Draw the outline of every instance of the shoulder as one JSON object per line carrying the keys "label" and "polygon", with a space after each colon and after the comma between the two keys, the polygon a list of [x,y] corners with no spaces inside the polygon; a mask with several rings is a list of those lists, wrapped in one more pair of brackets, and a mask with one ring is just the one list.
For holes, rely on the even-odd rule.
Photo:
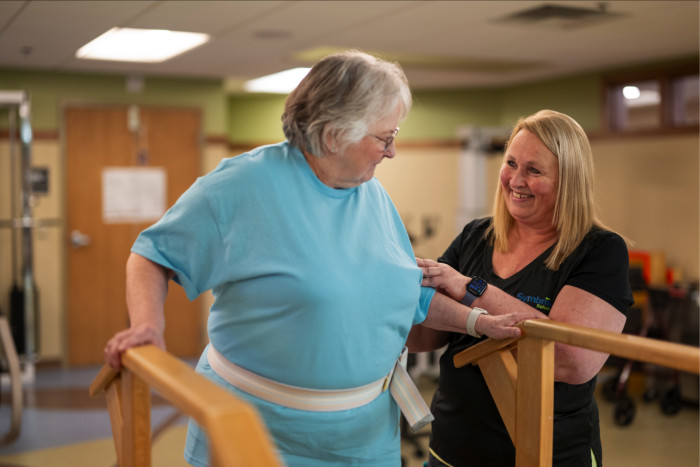
{"label": "shoulder", "polygon": [[189,201],[199,199],[205,202],[217,212],[222,209],[226,210],[226,206],[256,196],[284,178],[284,173],[289,171],[290,164],[287,163],[293,148],[286,143],[258,147],[248,152],[221,160],[214,170],[198,178],[183,197]]}
{"label": "shoulder", "polygon": [[438,259],[438,261],[446,263],[463,272],[463,266],[475,262],[481,253],[487,246],[487,234],[491,221],[491,217],[487,217],[473,220],[467,223],[461,232],[455,238],[446,250]]}
{"label": "shoulder", "polygon": [[393,219],[393,222],[401,222],[400,216],[390,196],[378,179],[373,178],[352,189],[355,192],[348,198],[353,200],[357,208],[363,211],[374,212],[381,217],[385,219]]}
{"label": "shoulder", "polygon": [[359,185],[358,189],[365,192],[370,195],[388,199],[390,199],[390,197],[386,190],[377,178],[375,176],[366,182]]}
{"label": "shoulder", "polygon": [[626,313],[632,302],[631,292],[629,286],[629,256],[625,240],[619,235],[611,231],[598,227],[593,227],[585,237],[583,242],[572,256],[571,260],[563,270],[569,269],[567,283],[598,296],[615,307],[619,312]]}
{"label": "shoulder", "polygon": [[624,239],[618,234],[612,231],[597,226],[593,226],[586,236],[578,249],[588,253],[604,256],[608,255],[616,259],[621,256],[628,257],[627,245]]}
{"label": "shoulder", "polygon": [[250,175],[258,171],[262,171],[266,169],[272,169],[277,166],[282,165],[291,157],[295,149],[286,142],[277,144],[262,146],[258,147],[242,154],[226,158],[221,160],[215,169],[203,177],[212,181],[219,180],[228,176],[234,176],[238,174]]}
{"label": "shoulder", "polygon": [[284,175],[285,171],[289,171],[290,159],[294,159],[294,151],[299,151],[285,142],[272,145],[261,146],[244,153],[223,159],[219,162],[215,169],[203,176],[198,178],[196,184],[197,188],[215,192],[222,190],[230,192],[233,186],[239,191],[248,187],[259,187],[269,183],[273,183]]}
{"label": "shoulder", "polygon": [[461,234],[462,242],[469,243],[486,239],[486,235],[491,225],[492,221],[492,217],[486,217],[482,218],[476,219],[467,223],[463,229]]}
{"label": "shoulder", "polygon": [[587,273],[594,274],[598,277],[603,277],[607,275],[619,275],[627,280],[628,276],[629,255],[625,240],[619,235],[611,231],[598,227],[593,227],[584,238],[581,244],[563,264],[565,270],[570,270],[573,274],[580,273]]}

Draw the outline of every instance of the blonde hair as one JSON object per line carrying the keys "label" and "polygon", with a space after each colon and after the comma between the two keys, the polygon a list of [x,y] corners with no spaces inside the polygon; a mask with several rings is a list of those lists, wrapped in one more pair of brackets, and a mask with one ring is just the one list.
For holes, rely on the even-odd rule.
{"label": "blonde hair", "polygon": [[[557,241],[545,264],[550,270],[557,270],[565,259],[579,246],[585,236],[593,226],[605,227],[596,219],[593,191],[594,172],[591,147],[585,132],[577,122],[567,115],[551,110],[542,110],[532,115],[520,119],[515,126],[506,145],[506,155],[509,146],[516,134],[522,130],[526,130],[539,138],[542,142],[558,159],[559,173],[559,181],[552,221],[557,233]],[[507,209],[500,185],[497,186],[493,211],[493,222],[487,234],[492,233],[494,248],[502,253],[508,249],[508,235],[515,222]]]}

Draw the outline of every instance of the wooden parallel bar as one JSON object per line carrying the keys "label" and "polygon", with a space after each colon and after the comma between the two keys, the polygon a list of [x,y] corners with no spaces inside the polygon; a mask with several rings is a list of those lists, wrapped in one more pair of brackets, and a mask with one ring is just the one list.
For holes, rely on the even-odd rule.
{"label": "wooden parallel bar", "polygon": [[554,355],[554,343],[549,340],[530,337],[519,340],[518,347],[516,417],[516,467],[547,467],[552,465],[553,431]]}
{"label": "wooden parallel bar", "polygon": [[150,431],[151,423],[150,413],[151,409],[151,396],[149,386],[131,370],[126,370],[121,373],[123,410],[122,429],[122,443],[121,458],[123,467],[149,467],[151,463],[151,435]]}
{"label": "wooden parallel bar", "polygon": [[99,398],[105,390],[109,387],[113,380],[119,376],[120,372],[107,365],[103,365],[98,374],[91,383],[89,389],[89,394],[91,398]]}
{"label": "wooden parallel bar", "polygon": [[455,367],[460,368],[469,364],[475,364],[483,357],[501,349],[508,348],[516,344],[520,337],[516,338],[504,339],[502,340],[488,339],[457,354],[453,359]]}
{"label": "wooden parallel bar", "polygon": [[274,445],[257,411],[249,404],[241,400],[220,386],[196,373],[190,366],[157,347],[150,345],[130,349],[122,357],[124,366],[135,373],[167,400],[184,413],[192,417],[202,426],[209,436],[212,465],[219,466],[247,466],[252,465],[279,466],[281,462],[277,457]]}
{"label": "wooden parallel bar", "polygon": [[[543,319],[525,320],[517,326],[523,330],[523,335],[547,339],[579,347],[603,352],[637,361],[651,363],[695,374],[700,374],[700,349],[692,346],[626,334],[620,334],[566,323]],[[500,340],[488,339],[455,355],[453,360],[456,367],[461,367],[471,363],[475,363],[484,356],[498,349],[512,346],[519,338]]]}
{"label": "wooden parallel bar", "polygon": [[124,466],[124,459],[122,458],[123,448],[123,430],[124,424],[122,408],[122,391],[121,376],[110,380],[114,382],[108,386],[105,391],[106,402],[110,418],[110,421],[118,464],[120,466]]}
{"label": "wooden parallel bar", "polygon": [[[700,349],[696,347],[625,334],[620,334],[544,319],[524,321],[518,325],[522,330],[522,336],[516,339],[500,340],[488,339],[456,355],[453,360],[456,367],[478,363],[512,439],[511,416],[505,413],[513,397],[507,386],[511,384],[513,365],[517,366],[514,383],[515,389],[514,423],[516,454],[516,467],[540,467],[551,466],[552,456],[554,371],[554,347],[557,342],[616,355],[632,360],[650,363],[700,375]],[[505,356],[517,342],[518,361],[511,364]]]}
{"label": "wooden parallel bar", "polygon": [[489,355],[482,357],[478,362],[479,367],[491,393],[511,439],[515,445],[516,433],[515,429],[516,423],[515,415],[516,413],[516,393],[517,365],[511,351],[506,349],[501,349]]}
{"label": "wooden parallel bar", "polygon": [[91,398],[97,398],[104,394],[109,415],[113,440],[117,457],[117,465],[121,467],[125,465],[125,460],[123,457],[123,432],[124,426],[122,396],[122,388],[121,373],[107,365],[103,365],[98,374],[91,383],[89,389],[89,394]]}
{"label": "wooden parallel bar", "polygon": [[97,397],[105,392],[119,466],[150,466],[151,447],[150,428],[150,389],[154,389],[183,413],[190,416],[202,426],[209,439],[211,465],[216,467],[227,466],[233,467],[259,465],[274,467],[282,465],[270,436],[261,418],[253,407],[218,385],[195,372],[190,366],[168,353],[152,345],[131,348],[121,357],[124,368],[121,372],[104,365],[89,387],[90,397]]}
{"label": "wooden parallel bar", "polygon": [[10,425],[8,430],[4,435],[0,437],[0,446],[7,444],[15,440],[19,436],[22,422],[23,402],[22,376],[19,359],[16,350],[9,324],[5,316],[0,315],[0,344],[8,366],[12,401]]}
{"label": "wooden parallel bar", "polygon": [[700,374],[700,349],[692,346],[626,334],[621,334],[565,323],[542,319],[524,321],[518,325],[526,336],[546,339],[583,348],[600,351],[632,360],[651,363],[695,374]]}

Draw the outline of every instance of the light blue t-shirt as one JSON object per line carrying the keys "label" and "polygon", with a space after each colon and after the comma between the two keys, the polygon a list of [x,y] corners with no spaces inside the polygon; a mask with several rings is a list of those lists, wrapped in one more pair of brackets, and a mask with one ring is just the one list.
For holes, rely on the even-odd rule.
{"label": "light blue t-shirt", "polygon": [[[213,172],[197,180],[158,223],[141,233],[131,250],[176,272],[176,278],[191,300],[210,288],[215,298],[207,323],[211,343],[224,357],[244,368],[281,383],[316,389],[341,389],[361,386],[387,375],[400,353],[412,325],[424,321],[434,290],[420,287],[421,279],[407,233],[390,198],[376,178],[351,189],[334,189],[322,183],[312,171],[301,152],[286,142],[262,147],[222,162]],[[400,465],[398,410],[388,391],[366,406],[344,411],[325,413],[300,411],[271,404],[235,390],[238,394],[253,402],[260,411],[287,465]],[[204,434],[191,422],[185,456],[193,465],[207,465],[207,449]],[[234,389],[214,374],[203,355],[196,369],[229,389]]]}

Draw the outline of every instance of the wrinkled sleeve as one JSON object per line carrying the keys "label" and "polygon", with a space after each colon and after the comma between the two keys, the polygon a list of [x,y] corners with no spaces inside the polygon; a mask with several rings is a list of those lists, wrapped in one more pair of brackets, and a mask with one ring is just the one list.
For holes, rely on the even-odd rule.
{"label": "wrinkled sleeve", "polygon": [[420,324],[426,319],[431,301],[435,293],[435,288],[420,286],[422,281],[422,272],[415,262],[415,256],[409,236],[399,214],[389,196],[383,188],[381,188],[386,208],[391,214],[393,221],[393,231],[398,241],[408,257],[418,271],[418,285],[420,288],[420,294],[413,318],[413,324]]}
{"label": "wrinkled sleeve", "polygon": [[139,234],[131,251],[174,271],[176,275],[174,280],[182,286],[190,300],[193,300],[203,292],[213,287],[213,279],[216,275],[216,265],[221,262],[215,260],[217,254],[223,254],[221,237],[216,220],[202,186],[198,181],[186,191],[159,221]]}
{"label": "wrinkled sleeve", "polygon": [[433,297],[436,292],[434,288],[428,287],[421,287],[421,291],[420,295],[419,304],[415,314],[413,324],[419,324],[423,322],[426,318],[428,313],[429,307]]}

